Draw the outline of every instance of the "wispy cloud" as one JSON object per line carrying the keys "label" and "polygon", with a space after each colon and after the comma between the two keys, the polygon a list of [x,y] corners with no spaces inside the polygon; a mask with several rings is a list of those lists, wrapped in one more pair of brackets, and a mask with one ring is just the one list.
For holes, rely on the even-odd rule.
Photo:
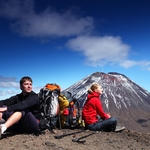
{"label": "wispy cloud", "polygon": [[[0,76],[0,97],[8,98],[9,96],[17,94],[21,92],[19,82],[15,77],[8,77]],[[33,92],[34,90],[37,94],[39,92],[42,87],[39,87],[33,86]]]}
{"label": "wispy cloud", "polygon": [[[87,16],[83,17],[71,10],[72,9],[68,10],[59,12],[49,7],[41,12],[36,12],[34,8],[34,0],[11,0],[7,1],[5,0],[1,0],[0,5],[0,17],[6,17],[11,20],[12,20],[11,25],[11,29],[16,32],[23,36],[30,37],[43,38],[62,37],[66,37],[70,38],[70,37],[74,36],[74,38],[69,40],[66,45],[72,50],[80,52],[85,56],[85,60],[88,65],[95,66],[102,66],[107,64],[112,65],[118,65],[122,67],[127,68],[135,66],[139,66],[150,71],[150,61],[143,60],[139,61],[131,60],[129,59],[129,55],[131,50],[129,45],[124,43],[120,37],[108,36],[92,36],[93,29],[95,29],[94,22],[94,18]],[[0,84],[4,86],[10,86],[5,83]],[[12,82],[8,84],[13,84]]]}
{"label": "wispy cloud", "polygon": [[8,77],[0,76],[0,82],[16,82],[16,78],[14,77]]}
{"label": "wispy cloud", "polygon": [[18,88],[19,86],[18,82],[15,77],[6,77],[0,76],[0,88],[8,88],[9,87]]}
{"label": "wispy cloud", "polygon": [[36,13],[34,10],[34,1],[32,0],[28,0],[24,1],[20,0],[11,0],[7,1],[7,2],[3,0],[1,3],[0,8],[0,15],[8,18],[13,20],[13,23],[11,23],[11,27],[13,31],[17,32],[23,36],[32,37],[59,37],[66,36],[66,37],[70,36],[74,36],[89,32],[93,29],[93,18],[86,16],[88,17],[81,17],[70,10],[63,12],[59,12],[53,11],[49,8],[40,13]]}
{"label": "wispy cloud", "polygon": [[0,76],[0,96],[6,98],[6,96],[17,94],[20,88],[19,89],[19,84],[15,77],[8,77]]}
{"label": "wispy cloud", "polygon": [[79,36],[79,37],[69,40],[67,44],[66,45],[70,48],[76,51],[79,51],[85,55],[87,63],[93,66],[102,66],[108,64],[106,63],[112,64],[116,64],[120,63],[125,60],[128,56],[129,50],[130,50],[130,46],[126,44],[123,43],[120,37],[106,36],[102,37],[94,36]]}
{"label": "wispy cloud", "polygon": [[32,0],[14,0],[16,1],[12,0],[1,0],[0,3],[0,16],[5,17],[9,19],[15,20],[17,21],[21,19],[23,16],[23,18],[30,14],[33,14],[34,13],[33,9],[34,11],[34,1]]}
{"label": "wispy cloud", "polygon": [[7,96],[11,95],[9,96],[17,94],[17,91],[13,90],[0,90],[0,93],[1,97],[10,98]]}
{"label": "wispy cloud", "polygon": [[89,36],[79,36],[75,38],[69,40],[66,45],[69,48],[75,51],[79,51],[80,52],[85,56],[87,64],[93,66],[103,66],[107,64],[112,65],[117,65],[127,68],[135,66],[139,66],[145,69],[149,70],[150,66],[150,61],[139,61],[129,60],[129,55],[131,47],[123,42],[121,38],[122,37],[106,36],[101,37],[99,36],[91,36],[87,35]]}
{"label": "wispy cloud", "polygon": [[135,66],[139,66],[144,69],[148,69],[146,70],[150,71],[150,61],[145,61],[147,60],[143,61],[138,61],[130,60],[127,60],[123,61],[120,65],[124,67],[125,68],[127,68]]}

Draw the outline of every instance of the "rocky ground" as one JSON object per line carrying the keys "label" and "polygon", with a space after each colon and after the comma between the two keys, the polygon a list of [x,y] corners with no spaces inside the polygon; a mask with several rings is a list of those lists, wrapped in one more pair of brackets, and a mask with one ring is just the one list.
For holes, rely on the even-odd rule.
{"label": "rocky ground", "polygon": [[[144,133],[131,131],[126,129],[121,132],[98,132],[79,130],[78,129],[74,130],[69,130],[63,129],[61,130],[55,130],[55,134],[48,131],[48,130],[43,134],[39,135],[27,134],[11,134],[7,133],[3,135],[1,140],[0,141],[0,150],[28,150],[26,149],[33,150],[94,150],[146,150],[150,150],[150,134],[148,133]],[[67,136],[60,136],[59,138],[59,135],[64,135],[67,134]]]}

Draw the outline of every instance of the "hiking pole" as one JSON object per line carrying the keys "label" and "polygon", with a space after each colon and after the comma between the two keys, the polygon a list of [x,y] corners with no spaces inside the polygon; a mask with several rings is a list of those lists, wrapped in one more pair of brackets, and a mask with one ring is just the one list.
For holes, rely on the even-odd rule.
{"label": "hiking pole", "polygon": [[83,136],[79,138],[75,138],[71,140],[74,142],[81,143],[85,143],[86,141],[87,140],[82,140],[81,142],[81,139],[85,138],[97,133],[98,132],[93,132],[93,133]]}
{"label": "hiking pole", "polygon": [[83,130],[79,131],[71,133],[70,133],[59,135],[54,136],[55,139],[60,139],[66,136],[74,135],[75,134],[80,133],[85,131]]}

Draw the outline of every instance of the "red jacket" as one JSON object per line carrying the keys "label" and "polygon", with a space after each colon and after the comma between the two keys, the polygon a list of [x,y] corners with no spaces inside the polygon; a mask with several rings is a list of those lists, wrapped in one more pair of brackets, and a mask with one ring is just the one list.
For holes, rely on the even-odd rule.
{"label": "red jacket", "polygon": [[94,92],[93,92],[89,94],[88,94],[86,102],[82,110],[82,118],[86,124],[92,124],[98,121],[97,115],[99,115],[102,119],[106,119],[110,117],[104,112],[104,111],[102,107],[102,104],[100,98],[99,99],[100,95],[98,93]]}

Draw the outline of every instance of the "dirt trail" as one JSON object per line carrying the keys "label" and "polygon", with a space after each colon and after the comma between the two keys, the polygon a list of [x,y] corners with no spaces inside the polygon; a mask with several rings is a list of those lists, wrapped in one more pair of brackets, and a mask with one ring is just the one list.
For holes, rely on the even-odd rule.
{"label": "dirt trail", "polygon": [[[33,150],[94,150],[145,150],[150,150],[150,134],[148,134],[137,132],[132,131],[125,129],[124,131],[116,133],[112,132],[97,132],[87,131],[81,132],[80,131],[82,130],[68,130],[65,129],[61,130],[56,130],[56,131],[55,135],[48,131],[44,134],[37,136],[29,134],[19,134],[13,135],[7,134],[3,135],[3,137],[0,141],[0,150],[28,150],[26,149]],[[57,139],[53,136],[63,135],[61,134],[67,134],[74,133],[76,134],[69,135],[59,139]],[[83,137],[83,136],[87,136],[87,137],[81,139],[82,142],[73,142],[72,139]],[[92,134],[89,136],[86,135]],[[81,133],[75,133],[79,132]]]}

